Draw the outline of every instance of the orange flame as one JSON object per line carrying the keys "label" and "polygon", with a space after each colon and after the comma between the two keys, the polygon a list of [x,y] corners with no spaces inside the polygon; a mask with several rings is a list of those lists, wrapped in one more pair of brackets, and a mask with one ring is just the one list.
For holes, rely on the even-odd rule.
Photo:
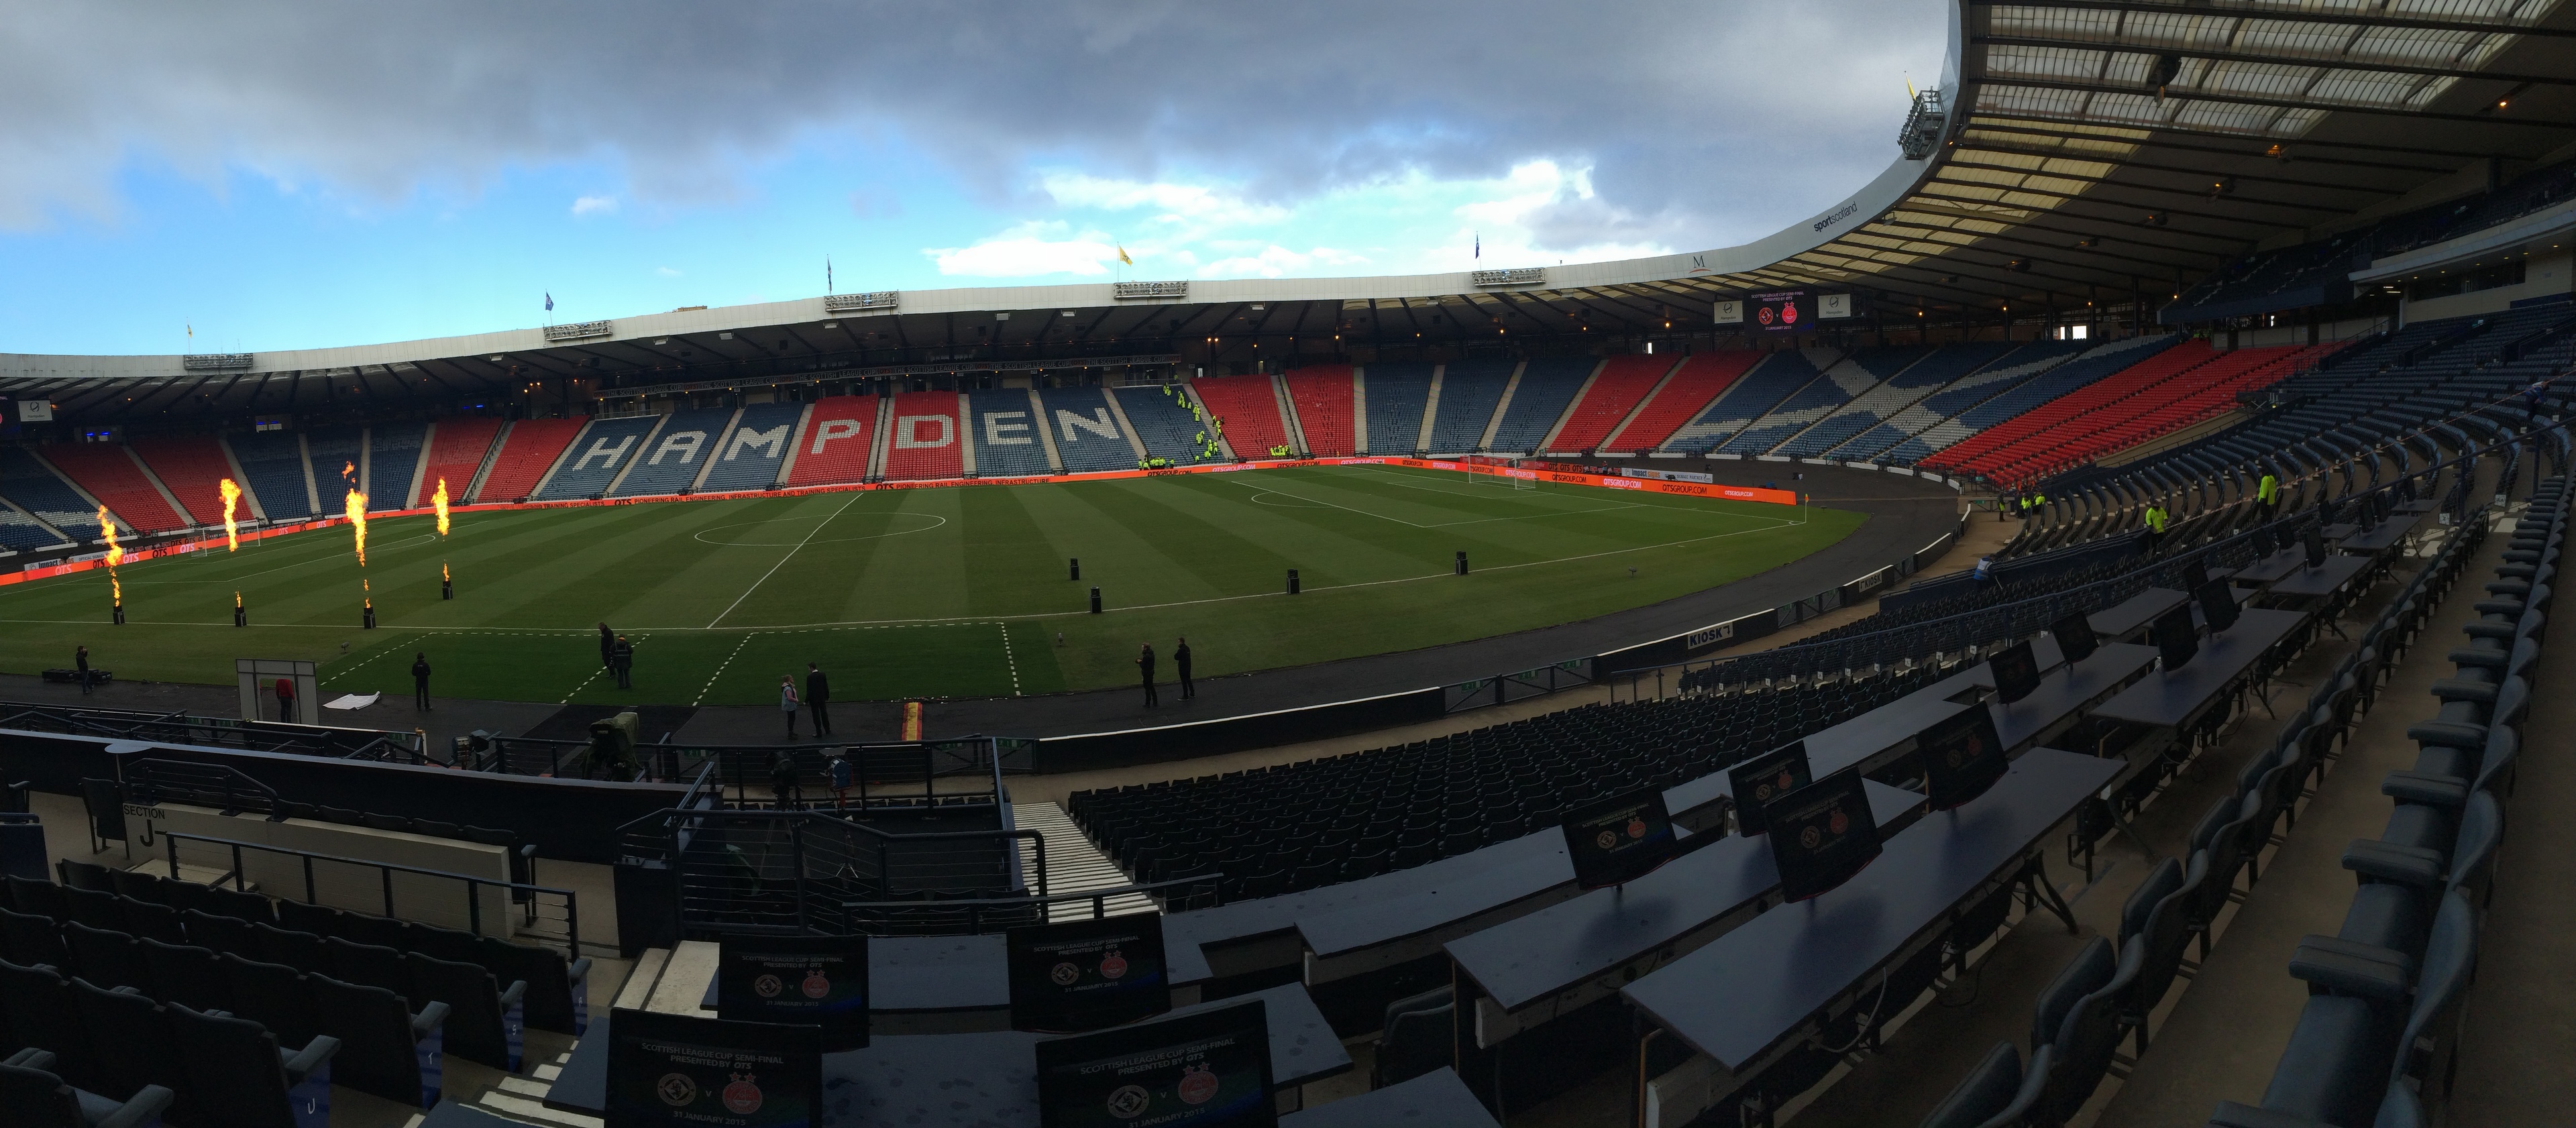
{"label": "orange flame", "polygon": [[121,581],[115,570],[125,556],[125,551],[118,542],[115,525],[106,507],[102,505],[97,513],[108,549],[105,560],[110,571],[114,603],[121,605]]}
{"label": "orange flame", "polygon": [[242,598],[240,593],[236,590],[235,599],[236,610],[239,610],[242,606]]}
{"label": "orange flame", "polygon": [[224,478],[218,483],[223,503],[223,521],[228,540],[228,551],[238,551],[238,542],[236,519],[236,507],[242,492],[239,486],[230,478]]}
{"label": "orange flame", "polygon": [[447,563],[442,562],[442,581],[447,582],[451,580]]}
{"label": "orange flame", "polygon": [[437,532],[442,537],[447,535],[450,527],[449,514],[450,501],[445,480],[442,476],[438,480],[436,490],[431,499],[435,510]]}
{"label": "orange flame", "polygon": [[357,559],[363,568],[366,563],[367,517],[366,512],[367,496],[353,488],[347,492],[344,504],[344,512],[354,528]]}

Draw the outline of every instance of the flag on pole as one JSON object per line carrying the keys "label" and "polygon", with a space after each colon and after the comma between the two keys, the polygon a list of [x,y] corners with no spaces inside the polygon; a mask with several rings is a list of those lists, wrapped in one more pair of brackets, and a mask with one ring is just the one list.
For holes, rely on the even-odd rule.
{"label": "flag on pole", "polygon": [[827,294],[833,292],[832,269],[831,262],[827,254]]}
{"label": "flag on pole", "polygon": [[188,323],[186,326],[187,335],[190,340],[193,340],[193,327],[192,323]]}
{"label": "flag on pole", "polygon": [[1474,258],[1481,261],[1481,241],[1480,232],[1474,236]]}
{"label": "flag on pole", "polygon": [[550,313],[554,308],[554,304],[550,292],[546,292],[544,299],[544,309]]}
{"label": "flag on pole", "polygon": [[1117,250],[1117,257],[1122,264],[1129,265],[1133,265],[1133,260],[1124,249],[1123,243],[1118,245]]}

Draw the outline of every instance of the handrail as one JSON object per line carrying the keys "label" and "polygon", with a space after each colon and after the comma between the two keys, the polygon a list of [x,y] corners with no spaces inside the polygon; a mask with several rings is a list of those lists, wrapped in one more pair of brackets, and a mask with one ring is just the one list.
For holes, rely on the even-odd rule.
{"label": "handrail", "polygon": [[653,820],[795,821],[820,820],[874,839],[880,852],[889,845],[948,840],[992,839],[1034,840],[1039,870],[1038,881],[1041,896],[1045,895],[1045,839],[1040,832],[1025,828],[895,833],[856,820],[840,817],[829,811],[807,809],[788,811],[761,809],[731,809],[696,811],[665,807],[622,825],[618,831],[639,834],[638,824]]}
{"label": "handrail", "polygon": [[[269,785],[229,765],[144,757],[135,758],[111,757],[117,759],[130,794],[140,802],[150,803],[166,793],[178,791],[177,800],[218,807],[223,815],[232,816],[245,809],[238,800],[244,797],[235,788],[242,784],[265,800],[266,821],[277,822],[288,818],[288,803]],[[213,777],[221,782],[219,802],[204,802],[213,790],[193,791],[185,780],[167,781],[156,778],[163,772]]]}
{"label": "handrail", "polygon": [[[52,731],[22,723],[31,720],[47,722],[68,733],[130,739],[153,739],[158,731],[180,730],[168,738],[181,743],[233,743],[224,737],[239,737],[238,743],[253,750],[349,759],[383,759],[389,750],[405,762],[421,763],[420,752],[411,746],[414,734],[206,716],[179,711],[157,712],[9,701],[0,703],[0,728],[28,728],[34,731]],[[344,743],[345,738],[366,737],[362,743]]]}
{"label": "handrail", "polygon": [[[966,915],[969,934],[981,932],[988,916],[1000,916],[1005,926],[1029,922],[1013,919],[1014,911],[1044,910],[1058,904],[1089,900],[1095,920],[1106,916],[1106,901],[1123,896],[1155,897],[1156,892],[1179,886],[1205,886],[1208,904],[1192,908],[1214,907],[1222,902],[1222,871],[1104,889],[1034,897],[842,902],[837,907],[851,917],[913,914],[930,915],[952,915],[962,910]],[[775,925],[765,929],[755,926],[751,930],[778,930]],[[1045,913],[1041,922],[1053,914]]]}
{"label": "handrail", "polygon": [[301,858],[307,904],[319,904],[313,863],[319,861],[378,869],[382,879],[384,917],[396,917],[393,874],[397,872],[464,882],[471,931],[482,936],[481,903],[475,892],[482,886],[529,894],[532,913],[535,893],[561,895],[566,907],[567,951],[577,959],[581,943],[578,925],[577,893],[570,890],[419,867],[181,832],[165,831],[160,836],[169,844],[165,855],[172,874],[179,874],[178,845],[181,840],[229,848],[233,864],[231,870],[208,884],[219,885],[229,877],[237,890],[248,891],[242,851],[248,849]]}

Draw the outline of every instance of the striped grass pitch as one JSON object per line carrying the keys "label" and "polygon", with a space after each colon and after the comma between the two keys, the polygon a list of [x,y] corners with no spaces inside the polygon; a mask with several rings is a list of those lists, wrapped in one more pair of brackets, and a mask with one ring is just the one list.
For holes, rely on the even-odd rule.
{"label": "striped grass pitch", "polygon": [[[1862,514],[1555,485],[1516,491],[1448,472],[1356,465],[1032,485],[882,491],[457,515],[443,541],[422,517],[371,521],[367,579],[382,629],[358,630],[361,574],[345,527],[259,542],[240,551],[151,561],[123,569],[128,626],[109,625],[108,576],[98,571],[0,589],[0,670],[70,666],[75,645],[121,678],[229,684],[236,657],[314,659],[326,691],[409,693],[412,655],[427,654],[437,695],[537,701],[775,704],[780,680],[821,664],[841,699],[1031,694],[1132,684],[1139,645],[1152,643],[1168,681],[1175,638],[1188,635],[1199,678],[1436,645],[1574,621],[1727,583],[1807,556],[1856,530]],[[635,644],[634,689],[620,691],[600,667],[596,625],[605,621]],[[438,598],[441,563],[454,571],[457,599]],[[253,626],[230,625],[236,589]],[[1091,587],[1102,588],[1105,614],[1087,613]],[[1303,594],[1284,594],[1289,568],[1300,570]],[[1451,574],[1462,549],[1472,574]]]}

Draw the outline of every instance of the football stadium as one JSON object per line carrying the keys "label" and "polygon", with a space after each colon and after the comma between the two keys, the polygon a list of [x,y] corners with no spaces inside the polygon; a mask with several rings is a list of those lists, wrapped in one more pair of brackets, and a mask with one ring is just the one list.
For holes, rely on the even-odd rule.
{"label": "football stadium", "polygon": [[[1878,169],[1793,203],[1794,221],[1727,246],[1504,260],[1478,229],[1464,270],[1242,270],[1092,248],[1101,263],[1008,285],[850,288],[596,316],[499,319],[453,335],[206,351],[0,352],[0,1104],[39,1128],[621,1128],[632,1125],[1376,1125],[2398,1128],[2576,1121],[2576,996],[2562,971],[2576,855],[2576,682],[2545,649],[2576,448],[2576,7],[2550,0],[1928,0],[1941,66],[1874,111],[1902,126],[1811,165]],[[1568,41],[1541,72],[1480,58],[1486,81],[1580,84],[1622,66]],[[899,227],[947,222],[858,196],[848,208]],[[1779,32],[1822,61],[1858,33]],[[1455,138],[1407,109],[1419,161]]]}

